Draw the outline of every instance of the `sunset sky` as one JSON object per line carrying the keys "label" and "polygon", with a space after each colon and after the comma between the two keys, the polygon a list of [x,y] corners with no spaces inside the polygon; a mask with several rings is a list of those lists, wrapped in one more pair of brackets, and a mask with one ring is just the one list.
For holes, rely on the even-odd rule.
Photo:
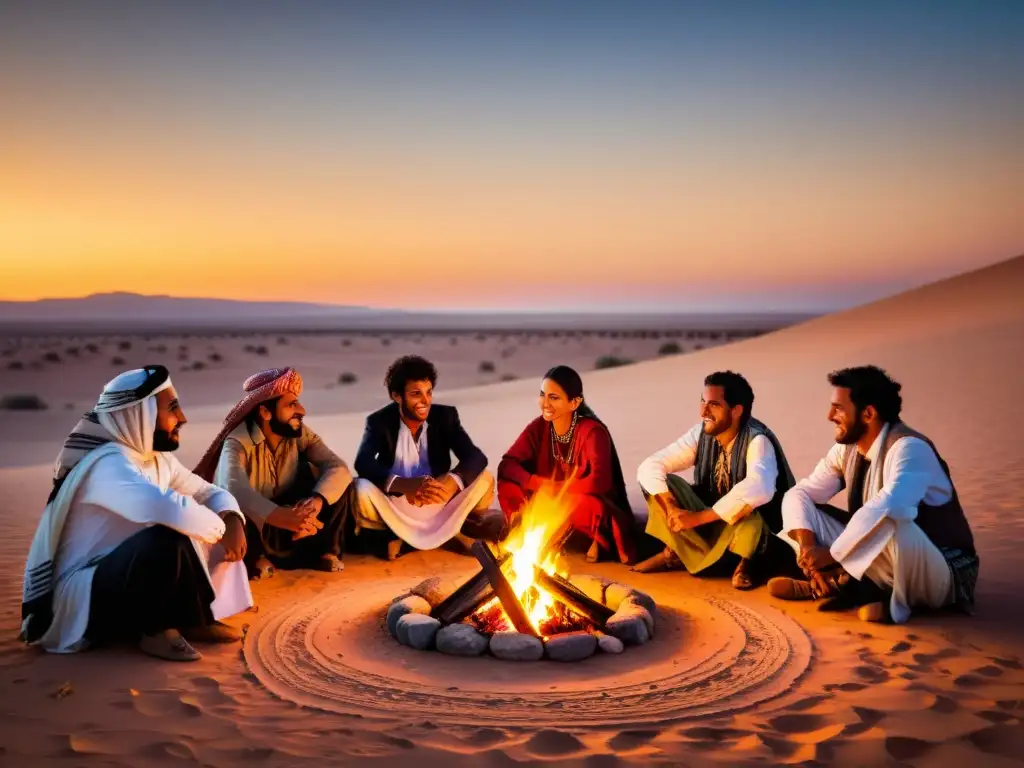
{"label": "sunset sky", "polygon": [[25,3],[0,9],[0,300],[76,296],[111,291],[447,309],[817,309],[843,306],[1024,253],[1024,2],[732,2],[510,3],[501,11],[487,3],[379,2],[362,3],[80,4]]}

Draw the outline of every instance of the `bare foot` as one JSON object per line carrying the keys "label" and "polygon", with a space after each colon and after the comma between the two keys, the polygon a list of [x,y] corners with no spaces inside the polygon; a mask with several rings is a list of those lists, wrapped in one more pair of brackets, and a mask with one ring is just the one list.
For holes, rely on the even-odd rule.
{"label": "bare foot", "polygon": [[261,556],[253,565],[254,573],[250,580],[257,580],[268,579],[274,576],[275,572],[275,567],[265,556]]}
{"label": "bare foot", "polygon": [[387,557],[389,561],[393,561],[398,558],[403,544],[403,539],[395,539],[388,542],[387,549]]}
{"label": "bare foot", "polygon": [[139,643],[139,648],[145,653],[158,658],[174,661],[196,661],[202,658],[202,654],[190,645],[188,641],[175,629],[170,629],[157,634],[142,637]]}
{"label": "bare foot", "polygon": [[342,572],[344,569],[344,563],[339,557],[333,554],[324,554],[321,558],[318,564],[317,570],[333,573]]}
{"label": "bare foot", "polygon": [[750,590],[755,586],[753,577],[751,571],[751,563],[749,559],[742,558],[736,568],[732,576],[731,582],[733,587],[738,590]]}
{"label": "bare foot", "polygon": [[666,570],[671,570],[678,569],[682,564],[675,552],[667,547],[662,552],[637,564],[630,571],[641,573],[649,573]]}

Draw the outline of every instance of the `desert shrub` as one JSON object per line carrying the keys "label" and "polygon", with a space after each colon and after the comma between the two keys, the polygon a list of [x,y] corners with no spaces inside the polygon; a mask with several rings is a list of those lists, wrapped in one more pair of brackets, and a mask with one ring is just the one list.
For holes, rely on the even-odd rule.
{"label": "desert shrub", "polygon": [[517,380],[519,378],[514,374],[510,373],[506,373],[501,376],[501,382],[508,382]]}
{"label": "desert shrub", "polygon": [[287,345],[289,342],[288,338],[281,336],[283,337],[278,337],[276,341],[278,345]]}
{"label": "desert shrub", "polygon": [[20,361],[11,361],[7,367],[10,370],[24,370],[24,363]]}
{"label": "desert shrub", "polygon": [[478,342],[482,342],[486,341],[486,335],[482,333],[478,333],[475,338]]}
{"label": "desert shrub", "polygon": [[247,345],[244,347],[244,351],[260,356],[264,356],[268,355],[268,351],[266,345]]}
{"label": "desert shrub", "polygon": [[206,363],[202,361],[196,360],[191,364],[191,369],[197,371],[202,370],[206,368]]}
{"label": "desert shrub", "polygon": [[351,339],[346,338],[342,340],[342,346],[346,347],[350,347],[352,343]]}
{"label": "desert shrub", "polygon": [[69,356],[76,357],[78,356],[80,351],[78,347],[69,347],[65,350],[65,354]]}
{"label": "desert shrub", "polygon": [[0,410],[23,411],[30,411],[45,410],[49,407],[39,396],[32,394],[14,394],[0,397]]}
{"label": "desert shrub", "polygon": [[704,345],[699,343],[698,343],[694,345],[694,350],[700,350],[704,349]]}
{"label": "desert shrub", "polygon": [[458,338],[454,336],[450,337],[450,344],[455,347],[458,343]]}
{"label": "desert shrub", "polygon": [[349,372],[343,372],[338,379],[338,383],[345,385],[355,384],[358,380],[356,374]]}
{"label": "desert shrub", "polygon": [[58,353],[54,352],[48,352],[44,354],[43,359],[45,362],[56,363],[60,363],[62,359]]}
{"label": "desert shrub", "polygon": [[129,351],[132,347],[132,342],[128,341],[121,341],[118,345],[118,349],[124,351]]}
{"label": "desert shrub", "polygon": [[602,355],[595,362],[595,369],[604,369],[618,367],[632,364],[635,361],[613,355]]}
{"label": "desert shrub", "polygon": [[480,373],[495,373],[495,364],[491,361],[485,361],[480,362],[478,368]]}
{"label": "desert shrub", "polygon": [[210,353],[208,357],[211,362],[223,362],[223,357],[219,352]]}
{"label": "desert shrub", "polygon": [[676,342],[666,342],[661,345],[658,351],[658,355],[667,355],[680,354],[682,350],[681,346]]}
{"label": "desert shrub", "polygon": [[163,354],[167,352],[167,346],[164,344],[159,344],[153,347],[153,351],[157,353]]}
{"label": "desert shrub", "polygon": [[502,350],[501,355],[502,359],[507,359],[513,355],[514,355],[516,351],[516,347],[508,347]]}
{"label": "desert shrub", "polygon": [[120,366],[125,364],[125,360],[118,356],[114,356],[111,360],[111,365]]}
{"label": "desert shrub", "polygon": [[89,343],[85,345],[85,350],[90,353],[95,354],[99,352],[99,346],[94,343]]}
{"label": "desert shrub", "polygon": [[381,345],[386,347],[391,345],[391,339],[386,337],[381,339]]}

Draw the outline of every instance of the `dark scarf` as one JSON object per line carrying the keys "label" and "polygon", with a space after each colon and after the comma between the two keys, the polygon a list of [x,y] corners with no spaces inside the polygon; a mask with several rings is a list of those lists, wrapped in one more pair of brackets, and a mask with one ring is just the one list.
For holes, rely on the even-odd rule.
{"label": "dark scarf", "polygon": [[[750,441],[760,434],[770,441],[775,451],[778,470],[775,495],[771,501],[759,509],[772,532],[781,531],[781,496],[795,484],[795,479],[778,439],[768,427],[756,419],[750,418],[737,433],[731,453],[729,486],[726,492],[747,477],[747,454]],[[714,479],[714,470],[722,449],[716,438],[702,431],[698,444],[694,469],[694,482],[705,501],[712,504],[720,498]]]}

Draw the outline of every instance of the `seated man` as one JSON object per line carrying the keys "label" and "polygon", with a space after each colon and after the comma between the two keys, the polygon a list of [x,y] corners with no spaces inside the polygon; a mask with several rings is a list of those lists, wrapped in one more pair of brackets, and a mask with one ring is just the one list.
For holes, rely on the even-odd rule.
{"label": "seated man", "polygon": [[345,526],[352,500],[350,471],[343,463],[304,422],[305,410],[298,398],[302,390],[302,378],[296,370],[286,368],[266,370],[247,379],[242,387],[247,394],[228,415],[219,434],[195,470],[200,477],[209,478],[236,497],[247,520],[248,551],[246,561],[251,575],[257,578],[272,575],[274,567],[316,569],[334,573],[343,570],[342,553]]}
{"label": "seated man", "polygon": [[[403,541],[418,549],[433,549],[456,537],[466,547],[470,538],[498,539],[505,519],[499,510],[489,510],[494,497],[494,478],[486,471],[487,459],[464,430],[455,407],[431,404],[438,373],[432,363],[419,356],[406,356],[392,363],[384,380],[393,403],[369,415],[355,461],[357,498],[354,529],[389,530],[396,537],[388,542],[388,559],[397,558]],[[459,462],[452,470],[450,454],[454,453]]]}
{"label": "seated man", "polygon": [[55,653],[71,653],[107,641],[130,640],[151,656],[189,662],[202,657],[188,641],[230,642],[241,638],[240,632],[217,621],[247,609],[253,604],[242,561],[245,550],[243,518],[233,497],[189,472],[172,454],[179,446],[179,431],[186,421],[166,367],[152,366],[123,373],[107,384],[93,411],[86,415],[68,436],[56,464],[53,488],[31,545],[24,582],[22,638]]}
{"label": "seated man", "polygon": [[[810,476],[797,483],[785,496],[782,507],[783,529],[781,536],[796,552],[807,581],[779,577],[769,582],[769,592],[782,599],[829,598],[820,609],[831,610],[859,607],[858,614],[864,620],[906,622],[913,606],[940,607],[952,604],[971,610],[978,565],[972,534],[945,464],[929,440],[904,424],[899,418],[902,404],[901,386],[876,366],[864,366],[835,371],[828,377],[833,389],[829,418],[835,425],[836,443]],[[847,511],[824,505],[845,486],[848,492]]]}
{"label": "seated man", "polygon": [[[756,585],[751,560],[766,549],[772,538],[770,529],[778,529],[781,498],[794,479],[776,436],[763,424],[750,416],[754,395],[749,383],[739,374],[727,371],[713,373],[705,378],[701,409],[702,421],[675,442],[646,459],[639,467],[638,480],[648,501],[649,515],[646,532],[666,544],[664,551],[633,568],[641,573],[682,565],[693,575],[719,561],[727,550],[741,557],[731,579],[736,589],[749,589]],[[673,474],[694,467],[694,485]]]}

